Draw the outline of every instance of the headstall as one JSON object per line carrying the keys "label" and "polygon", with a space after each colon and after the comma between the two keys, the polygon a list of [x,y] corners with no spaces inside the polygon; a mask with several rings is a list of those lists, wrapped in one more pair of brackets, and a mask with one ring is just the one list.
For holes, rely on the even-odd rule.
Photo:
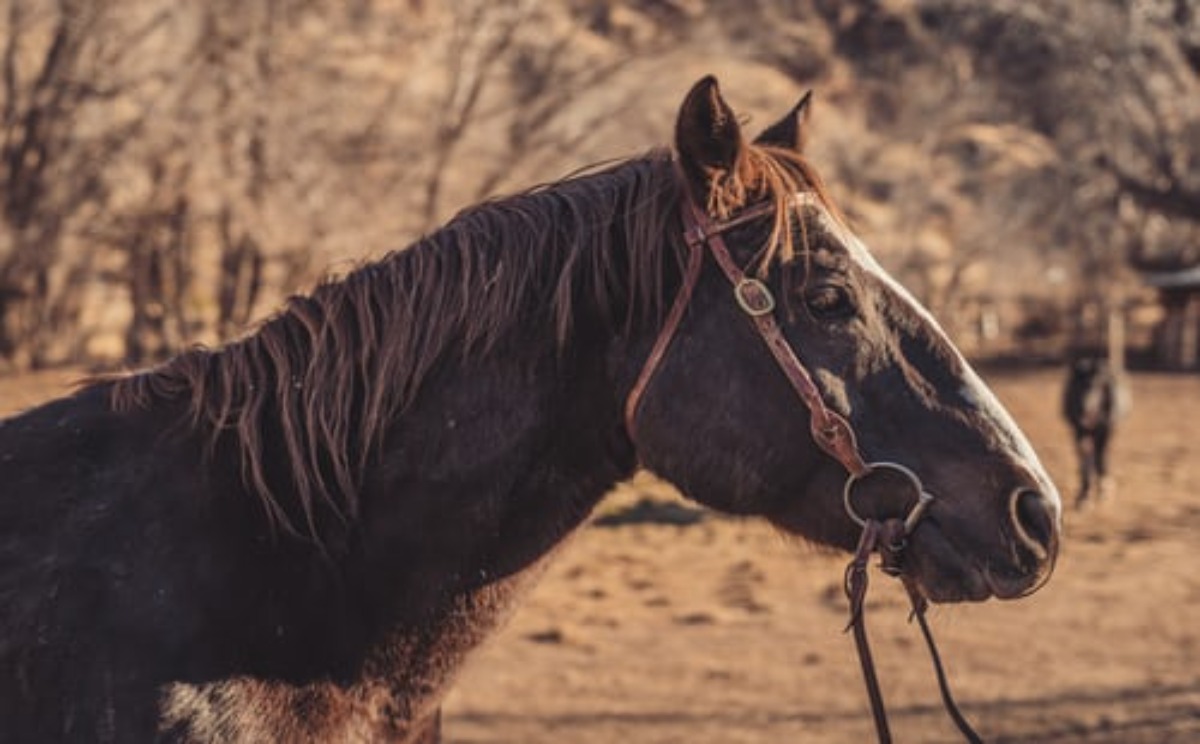
{"label": "headstall", "polygon": [[[943,666],[925,617],[928,602],[904,570],[903,559],[907,540],[933,500],[913,471],[895,462],[868,462],[860,454],[853,428],[845,417],[828,408],[812,376],[795,353],[775,318],[775,299],[765,283],[745,272],[734,260],[722,236],[727,231],[773,213],[776,205],[768,202],[752,206],[724,221],[714,221],[692,198],[681,175],[681,211],[688,254],[681,285],[643,368],[625,402],[625,424],[630,437],[636,441],[636,421],[639,407],[682,322],[700,276],[706,249],[731,285],[736,304],[755,327],[787,379],[810,413],[810,431],[817,446],[844,466],[848,474],[843,493],[844,506],[849,518],[862,528],[858,546],[845,573],[844,588],[851,610],[847,629],[853,632],[879,741],[884,744],[892,740],[866,632],[864,610],[870,556],[878,551],[883,572],[902,580],[933,662],[944,706],[967,742],[982,742],[960,712],[950,692]],[[871,476],[884,471],[898,475],[913,494],[908,513],[889,517],[868,515],[855,504],[855,487]]]}

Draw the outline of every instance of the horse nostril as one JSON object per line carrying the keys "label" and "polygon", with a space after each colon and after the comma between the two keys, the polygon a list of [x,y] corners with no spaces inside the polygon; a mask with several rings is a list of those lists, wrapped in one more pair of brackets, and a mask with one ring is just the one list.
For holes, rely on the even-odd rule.
{"label": "horse nostril", "polygon": [[1010,504],[1011,516],[1018,539],[1033,552],[1038,561],[1045,561],[1052,557],[1057,541],[1057,522],[1053,505],[1038,491],[1020,487],[1013,494]]}

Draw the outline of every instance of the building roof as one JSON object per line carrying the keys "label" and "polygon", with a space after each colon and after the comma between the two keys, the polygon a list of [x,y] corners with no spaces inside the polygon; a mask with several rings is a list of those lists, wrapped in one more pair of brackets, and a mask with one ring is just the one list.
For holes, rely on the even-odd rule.
{"label": "building roof", "polygon": [[1170,271],[1146,271],[1140,273],[1144,282],[1153,287],[1164,289],[1200,289],[1200,263],[1198,265],[1183,269]]}

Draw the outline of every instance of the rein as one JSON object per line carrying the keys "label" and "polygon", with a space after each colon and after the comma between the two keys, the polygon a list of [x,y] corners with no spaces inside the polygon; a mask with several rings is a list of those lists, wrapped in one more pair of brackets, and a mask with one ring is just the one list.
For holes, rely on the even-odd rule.
{"label": "rein", "polygon": [[[859,452],[853,428],[844,417],[828,408],[810,373],[797,356],[774,318],[775,300],[768,287],[738,266],[721,236],[724,232],[774,212],[774,204],[765,203],[749,208],[729,220],[716,222],[685,192],[682,209],[685,241],[689,251],[682,283],[663,326],[625,403],[625,424],[630,437],[636,440],[636,419],[641,402],[681,324],[701,272],[706,248],[733,288],[734,301],[754,325],[785,376],[810,413],[810,429],[815,444],[845,467],[848,475],[842,500],[849,516],[862,530],[857,549],[845,572],[844,589],[850,605],[850,619],[846,630],[852,629],[879,742],[888,744],[892,741],[884,703],[866,631],[864,611],[870,556],[879,552],[882,572],[902,580],[932,660],[944,707],[968,743],[983,742],[963,716],[953,698],[939,654],[924,614],[929,604],[909,576],[904,573],[903,558],[908,538],[933,500],[913,471],[896,463],[881,461],[868,463]],[[854,487],[873,474],[886,471],[901,475],[912,490],[914,501],[906,515],[886,517],[866,516],[854,506]]]}

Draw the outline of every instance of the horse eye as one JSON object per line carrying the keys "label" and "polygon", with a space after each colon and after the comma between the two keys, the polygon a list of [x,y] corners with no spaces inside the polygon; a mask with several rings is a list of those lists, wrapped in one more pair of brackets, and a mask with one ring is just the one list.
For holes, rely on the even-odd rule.
{"label": "horse eye", "polygon": [[805,290],[804,301],[807,308],[815,318],[825,320],[844,318],[854,313],[855,309],[848,291],[843,287],[835,285],[826,284],[812,287]]}

